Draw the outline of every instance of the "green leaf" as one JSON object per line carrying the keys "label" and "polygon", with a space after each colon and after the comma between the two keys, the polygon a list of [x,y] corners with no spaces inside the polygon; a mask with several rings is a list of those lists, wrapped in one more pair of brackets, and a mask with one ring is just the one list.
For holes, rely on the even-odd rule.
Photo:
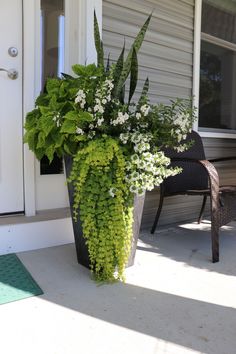
{"label": "green leaf", "polygon": [[121,52],[116,64],[113,76],[114,84],[115,88],[117,84],[117,82],[118,82],[123,68],[124,60],[125,42]]}
{"label": "green leaf", "polygon": [[74,65],[72,65],[72,69],[75,74],[79,76],[84,76],[85,74],[85,67],[84,65],[76,64]]}
{"label": "green leaf", "polygon": [[45,150],[41,148],[42,149],[37,149],[35,152],[36,158],[39,160],[41,160],[45,154]]}
{"label": "green leaf", "polygon": [[44,93],[42,94],[40,94],[37,98],[35,102],[35,105],[38,106],[47,106],[49,99],[48,94]]}
{"label": "green leaf", "polygon": [[93,117],[89,112],[81,111],[79,113],[79,121],[86,122],[92,122],[94,118]]}
{"label": "green leaf", "polygon": [[48,158],[49,162],[50,163],[51,163],[54,157],[55,151],[55,147],[52,145],[51,145],[46,149],[45,154]]}
{"label": "green leaf", "polygon": [[49,94],[54,94],[58,93],[59,87],[60,89],[61,80],[57,78],[49,78],[48,80],[47,78],[46,89]]}
{"label": "green leaf", "polygon": [[38,128],[44,133],[45,137],[46,137],[55,126],[55,121],[54,123],[53,118],[51,114],[46,115],[42,116],[39,122]]}
{"label": "green leaf", "polygon": [[37,142],[35,131],[36,130],[29,130],[25,133],[24,138],[24,143],[28,143],[29,149],[33,151],[35,151]]}
{"label": "green leaf", "polygon": [[97,19],[95,9],[94,12],[94,35],[95,45],[97,53],[97,63],[98,67],[101,67],[104,71],[104,55],[103,46],[102,42],[100,38],[100,33]]}
{"label": "green leaf", "polygon": [[148,77],[147,77],[144,84],[141,95],[138,102],[138,106],[139,106],[143,103],[142,102],[147,95],[149,88],[149,81]]}
{"label": "green leaf", "polygon": [[38,119],[41,115],[40,111],[39,109],[35,109],[31,111],[32,112],[27,113],[26,117],[25,128],[27,130],[32,128],[37,124],[38,120]]}
{"label": "green leaf", "polygon": [[100,75],[100,70],[94,63],[86,66],[78,64],[73,65],[72,68],[73,71],[76,75],[84,77],[89,77],[96,76]]}
{"label": "green leaf", "polygon": [[63,133],[67,133],[72,134],[76,132],[77,125],[75,121],[67,119],[68,120],[65,120],[61,128],[60,132]]}
{"label": "green leaf", "polygon": [[135,48],[136,52],[137,53],[141,46],[143,41],[149,24],[152,14],[150,14],[136,37],[131,49],[130,50],[127,57],[123,67],[122,73],[121,73],[119,81],[114,92],[114,97],[119,97],[119,95],[130,73],[131,69],[132,60],[133,48]]}
{"label": "green leaf", "polygon": [[44,133],[44,132],[41,131],[38,135],[37,149],[42,148],[46,145],[45,144],[46,137]]}
{"label": "green leaf", "polygon": [[110,68],[110,52],[108,55],[106,68],[106,72],[109,72]]}
{"label": "green leaf", "polygon": [[64,118],[65,118],[65,120],[77,121],[76,122],[78,121],[78,112],[74,111],[71,111],[67,113]]}
{"label": "green leaf", "polygon": [[41,106],[37,107],[39,108],[41,115],[46,115],[46,114],[51,112],[51,110],[49,106]]}
{"label": "green leaf", "polygon": [[130,84],[129,97],[128,104],[130,103],[134,93],[137,85],[138,75],[138,63],[137,54],[135,49],[133,46],[133,51],[131,65],[131,69]]}

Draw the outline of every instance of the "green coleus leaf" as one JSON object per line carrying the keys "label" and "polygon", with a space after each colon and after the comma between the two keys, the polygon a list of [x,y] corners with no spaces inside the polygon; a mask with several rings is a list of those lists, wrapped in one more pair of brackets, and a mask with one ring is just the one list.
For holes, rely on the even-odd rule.
{"label": "green coleus leaf", "polygon": [[49,101],[49,97],[48,94],[44,93],[42,94],[40,94],[37,98],[35,102],[35,105],[38,106],[47,106]]}
{"label": "green coleus leaf", "polygon": [[27,129],[27,130],[32,128],[36,126],[39,118],[41,115],[41,114],[39,109],[35,109],[33,110],[26,115],[25,129]]}
{"label": "green coleus leaf", "polygon": [[76,64],[72,66],[72,69],[75,74],[79,76],[85,76],[86,74],[86,67],[84,65]]}
{"label": "green coleus leaf", "polygon": [[41,131],[40,133],[39,131],[37,145],[37,149],[42,148],[46,147],[45,146],[46,139],[46,135]]}
{"label": "green coleus leaf", "polygon": [[52,145],[51,145],[46,149],[45,154],[48,158],[49,162],[50,163],[51,163],[54,157],[55,151],[55,147]]}
{"label": "green coleus leaf", "polygon": [[49,78],[47,81],[46,85],[46,89],[49,94],[53,94],[58,93],[59,87],[60,89],[61,80],[57,78]]}
{"label": "green coleus leaf", "polygon": [[78,119],[78,112],[76,111],[71,111],[67,113],[64,118],[66,119],[64,120],[76,121],[77,123]]}
{"label": "green coleus leaf", "polygon": [[63,146],[64,147],[64,151],[68,154],[71,155],[74,153],[70,150],[70,146],[68,146],[65,142]]}
{"label": "green coleus leaf", "polygon": [[97,53],[97,63],[98,67],[102,68],[104,71],[104,57],[103,44],[100,38],[100,33],[97,19],[95,10],[94,13],[94,35],[95,45]]}
{"label": "green coleus leaf", "polygon": [[77,126],[77,122],[73,120],[67,119],[66,119],[63,124],[60,131],[62,133],[74,134],[76,132]]}
{"label": "green coleus leaf", "polygon": [[29,130],[25,133],[24,138],[24,143],[28,143],[29,149],[33,151],[35,151],[37,143],[37,140],[35,130],[33,129],[34,130]]}
{"label": "green coleus leaf", "polygon": [[93,119],[92,113],[91,115],[89,112],[84,111],[80,111],[79,114],[79,121],[84,122],[88,122],[88,123],[93,121],[94,117]]}
{"label": "green coleus leaf", "polygon": [[85,66],[84,65],[76,64],[72,66],[72,69],[75,74],[79,76],[86,77],[100,76],[101,72],[101,70],[94,64],[89,64]]}
{"label": "green coleus leaf", "polygon": [[138,77],[138,63],[137,54],[135,49],[133,46],[133,53],[132,53],[131,68],[130,83],[129,98],[128,103],[130,103],[134,93],[136,89]]}
{"label": "green coleus leaf", "polygon": [[37,149],[34,151],[37,159],[40,160],[42,159],[45,154],[45,149],[41,148],[40,148],[38,149]]}
{"label": "green coleus leaf", "polygon": [[43,115],[40,120],[38,125],[38,129],[40,129],[44,134],[46,138],[48,135],[55,126],[55,122],[53,120],[53,116],[50,114],[46,114],[48,115]]}

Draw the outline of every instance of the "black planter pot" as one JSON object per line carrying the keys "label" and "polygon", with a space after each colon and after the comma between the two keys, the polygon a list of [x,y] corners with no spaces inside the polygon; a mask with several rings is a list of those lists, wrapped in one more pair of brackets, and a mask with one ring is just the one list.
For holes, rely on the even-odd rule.
{"label": "black planter pot", "polygon": [[[135,256],[139,234],[141,224],[145,195],[143,196],[134,198],[134,209],[133,216],[134,220],[133,225],[133,235],[130,255],[128,260],[127,267],[132,266],[134,263]],[[88,249],[83,236],[83,232],[82,227],[79,216],[79,210],[78,213],[78,220],[76,221],[72,218],[73,227],[76,249],[78,263],[90,269],[90,262],[89,258]],[[72,165],[73,160],[71,156],[65,156],[64,159],[65,162],[66,176],[69,177],[71,171]],[[73,215],[73,210],[74,194],[72,184],[67,184],[68,189],[71,215]]]}

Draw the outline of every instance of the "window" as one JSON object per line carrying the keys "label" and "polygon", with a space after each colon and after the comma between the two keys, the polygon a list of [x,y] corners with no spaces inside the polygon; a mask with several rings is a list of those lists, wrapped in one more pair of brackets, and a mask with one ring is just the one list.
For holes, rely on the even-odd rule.
{"label": "window", "polygon": [[208,131],[236,133],[236,41],[236,2],[229,0],[226,2],[215,0],[203,0],[202,15],[202,30],[201,53],[200,76],[200,91],[199,114],[199,126],[201,131]]}
{"label": "window", "polygon": [[[64,69],[64,36],[65,32],[64,19],[64,0],[41,0],[41,61],[42,65],[41,70],[42,74],[41,81],[41,90],[44,90],[47,78],[60,76]],[[40,175],[53,174],[58,174],[63,173],[63,167],[62,160],[56,157],[50,165],[46,156],[40,161]]]}

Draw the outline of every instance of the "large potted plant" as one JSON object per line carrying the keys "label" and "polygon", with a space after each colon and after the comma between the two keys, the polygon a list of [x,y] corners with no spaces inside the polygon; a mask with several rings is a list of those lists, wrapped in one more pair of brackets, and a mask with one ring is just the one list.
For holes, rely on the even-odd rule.
{"label": "large potted plant", "polygon": [[[75,236],[79,262],[90,267],[97,280],[106,281],[124,279],[124,270],[128,260],[133,261],[136,243],[133,239],[133,230],[138,235],[139,227],[132,220],[141,220],[142,202],[138,202],[139,206],[139,214],[133,214],[134,199],[157,186],[168,176],[178,173],[179,169],[168,169],[169,160],[160,149],[164,147],[185,148],[180,142],[191,129],[194,116],[190,100],[176,100],[167,105],[150,105],[147,94],[149,85],[148,78],[145,82],[139,99],[134,103],[132,98],[136,88],[138,73],[137,53],[143,41],[151,16],[146,21],[137,36],[125,60],[123,48],[117,62],[104,64],[104,53],[96,16],[94,13],[94,34],[97,53],[97,64],[81,65],[73,65],[74,77],[64,74],[62,78],[48,78],[46,89],[36,100],[36,108],[27,114],[25,128],[25,140],[38,159],[46,155],[51,162],[55,154],[66,159],[70,195],[72,200]],[[128,77],[130,78],[129,90],[125,101],[125,84]]]}

